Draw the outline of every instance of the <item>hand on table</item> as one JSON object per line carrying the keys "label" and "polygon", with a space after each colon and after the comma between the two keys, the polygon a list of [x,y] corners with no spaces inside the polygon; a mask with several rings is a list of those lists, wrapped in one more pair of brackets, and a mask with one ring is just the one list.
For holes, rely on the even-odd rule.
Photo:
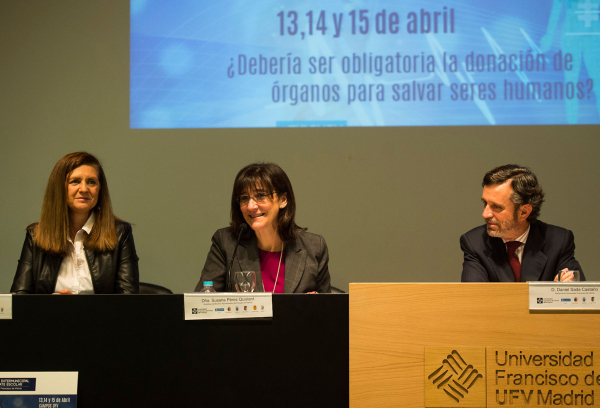
{"label": "hand on table", "polygon": [[69,290],[67,289],[63,289],[56,293],[53,293],[53,295],[70,295],[74,294]]}
{"label": "hand on table", "polygon": [[572,282],[574,277],[574,273],[572,271],[568,271],[568,268],[565,268],[559,272],[556,276],[554,280],[554,281],[559,282],[557,281],[564,282]]}

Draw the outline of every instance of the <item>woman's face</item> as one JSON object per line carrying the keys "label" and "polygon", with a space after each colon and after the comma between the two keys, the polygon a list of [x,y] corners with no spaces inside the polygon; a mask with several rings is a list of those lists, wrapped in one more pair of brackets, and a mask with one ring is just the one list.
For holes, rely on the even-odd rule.
{"label": "woman's face", "polygon": [[245,204],[241,201],[240,206],[241,211],[246,222],[254,231],[260,231],[266,228],[270,228],[277,231],[277,218],[280,208],[284,208],[287,204],[287,200],[285,194],[281,197],[276,193],[269,195],[273,192],[260,189],[246,192],[243,196],[250,197],[249,201]]}
{"label": "woman's face", "polygon": [[69,212],[84,214],[88,214],[96,205],[98,201],[100,186],[97,172],[94,166],[82,165],[72,171],[67,180],[67,203],[69,208]]}

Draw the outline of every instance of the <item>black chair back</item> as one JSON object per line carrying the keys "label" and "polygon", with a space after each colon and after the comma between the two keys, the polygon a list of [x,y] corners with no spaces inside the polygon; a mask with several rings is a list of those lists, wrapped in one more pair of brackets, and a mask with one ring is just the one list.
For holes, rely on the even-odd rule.
{"label": "black chair back", "polygon": [[169,289],[165,287],[159,285],[151,284],[152,283],[139,282],[139,294],[173,294],[173,292]]}

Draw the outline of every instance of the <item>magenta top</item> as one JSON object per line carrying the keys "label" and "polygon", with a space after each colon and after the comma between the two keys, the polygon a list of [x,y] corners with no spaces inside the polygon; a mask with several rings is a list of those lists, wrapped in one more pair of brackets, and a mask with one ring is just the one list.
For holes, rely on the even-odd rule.
{"label": "magenta top", "polygon": [[[259,248],[259,252],[261,275],[262,281],[264,286],[265,292],[273,292],[273,288],[277,274],[281,252],[273,252],[265,251]],[[283,293],[285,278],[285,252],[281,260],[281,265],[279,269],[279,275],[277,279],[277,285],[274,293]]]}

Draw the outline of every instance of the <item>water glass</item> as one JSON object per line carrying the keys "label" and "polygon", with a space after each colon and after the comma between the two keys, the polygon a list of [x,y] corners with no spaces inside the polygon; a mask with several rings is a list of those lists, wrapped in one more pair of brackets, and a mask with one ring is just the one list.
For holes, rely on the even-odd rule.
{"label": "water glass", "polygon": [[256,277],[254,271],[243,271],[241,272],[235,272],[235,287],[237,292],[254,292],[255,287],[256,283]]}

